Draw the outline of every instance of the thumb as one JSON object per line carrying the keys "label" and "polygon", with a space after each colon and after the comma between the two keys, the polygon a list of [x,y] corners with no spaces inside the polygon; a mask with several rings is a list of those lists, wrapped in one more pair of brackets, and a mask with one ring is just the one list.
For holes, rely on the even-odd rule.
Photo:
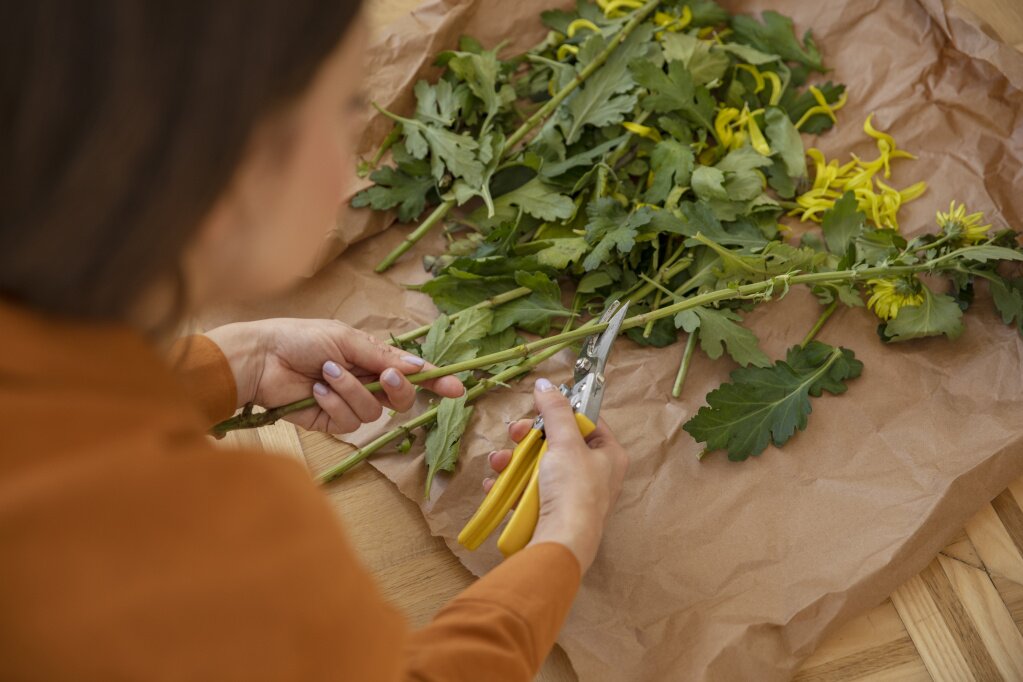
{"label": "thumb", "polygon": [[538,379],[534,387],[534,399],[538,410],[543,417],[546,437],[551,446],[562,445],[575,445],[583,443],[583,439],[579,431],[572,409],[568,400],[552,383],[545,379]]}

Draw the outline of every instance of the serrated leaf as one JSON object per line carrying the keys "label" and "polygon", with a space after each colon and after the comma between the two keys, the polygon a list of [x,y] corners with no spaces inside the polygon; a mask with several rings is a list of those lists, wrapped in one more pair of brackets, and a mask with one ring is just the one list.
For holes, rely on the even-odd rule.
{"label": "serrated leaf", "polygon": [[805,32],[802,42],[795,36],[792,19],[773,11],[765,11],[762,15],[763,23],[758,22],[752,16],[739,15],[732,17],[732,28],[739,39],[766,53],[776,54],[786,61],[794,61],[820,72],[824,72],[821,56],[810,31]]}
{"label": "serrated leaf", "polygon": [[718,49],[734,54],[738,58],[740,62],[758,66],[769,63],[779,61],[780,57],[778,55],[766,53],[749,46],[737,43],[725,43],[718,46]]}
{"label": "serrated leaf", "polygon": [[456,95],[455,88],[449,81],[442,79],[433,85],[424,80],[417,81],[414,90],[416,98],[416,118],[426,123],[431,123],[441,127],[451,127],[456,121],[461,108],[461,99]]}
{"label": "serrated leaf", "polygon": [[[602,126],[621,122],[626,114],[631,112],[636,100],[634,93],[628,92],[634,85],[628,66],[631,61],[644,56],[651,45],[654,27],[649,24],[643,24],[631,33],[592,76],[566,100],[565,108],[569,118],[560,120],[566,143],[571,144],[577,141],[585,126]],[[605,47],[604,37],[595,32],[585,42],[580,50],[579,68],[585,68],[588,55],[594,55]]]}
{"label": "serrated leaf", "polygon": [[405,141],[407,149],[415,158],[424,159],[429,151],[432,174],[437,181],[442,181],[446,170],[456,177],[462,177],[470,186],[479,186],[482,182],[484,165],[475,155],[480,146],[474,138],[414,120],[396,117],[401,123],[406,136]]}
{"label": "serrated leaf", "polygon": [[691,178],[692,189],[698,198],[705,200],[729,200],[729,195],[724,185],[726,179],[723,171],[714,167],[701,165],[696,167]]}
{"label": "serrated leaf", "polygon": [[[729,309],[716,309],[705,307],[698,307],[691,310],[699,319],[698,327],[700,331],[699,338],[702,350],[712,359],[720,358],[725,348],[734,361],[744,367],[751,365],[760,367],[769,366],[771,362],[767,355],[760,349],[758,339],[752,331],[738,324],[742,319],[738,313]],[[675,317],[675,325],[691,333],[692,319]]]}
{"label": "serrated leaf", "polygon": [[588,222],[586,226],[586,241],[593,245],[593,249],[583,262],[584,269],[588,271],[596,269],[616,250],[623,255],[629,253],[634,246],[638,229],[651,221],[651,211],[646,207],[628,214],[614,198],[602,197],[590,203],[587,207]]}
{"label": "serrated leaf", "polygon": [[896,317],[888,322],[884,328],[885,334],[891,341],[905,341],[924,337],[944,335],[953,340],[961,334],[964,328],[962,322],[963,312],[954,298],[946,294],[936,294],[924,287],[924,302],[917,306],[908,306],[900,308]]}
{"label": "serrated leaf", "polygon": [[490,333],[494,318],[493,310],[485,308],[469,308],[453,320],[442,314],[434,322],[426,336],[422,345],[423,358],[427,361],[439,366],[462,362],[474,358],[477,348],[475,342]]}
{"label": "serrated leaf", "polygon": [[520,208],[528,214],[540,219],[548,221],[563,220],[570,218],[576,209],[571,197],[560,193],[555,189],[545,183],[537,176],[519,187],[495,199],[495,208],[499,213],[502,207],[516,206]]}
{"label": "serrated leaf", "polygon": [[1014,249],[990,244],[973,246],[962,249],[961,254],[964,259],[978,262],[999,261],[1023,261],[1023,253]]}
{"label": "serrated leaf", "polygon": [[441,54],[440,60],[446,60],[446,67],[464,81],[473,94],[483,103],[486,116],[480,131],[484,133],[488,130],[491,121],[501,108],[503,100],[498,90],[498,80],[500,64],[495,51],[483,51],[478,53],[453,51]]}
{"label": "serrated leaf", "polygon": [[636,82],[648,89],[649,93],[643,100],[643,106],[658,113],[679,112],[692,123],[708,130],[713,130],[715,100],[706,88],[694,84],[693,79],[683,63],[679,61],[668,62],[668,73],[664,72],[661,67],[649,61],[637,61],[630,64],[630,70]]}
{"label": "serrated leaf", "polygon": [[859,210],[857,201],[853,192],[849,191],[842,195],[835,203],[833,207],[827,210],[822,217],[822,232],[829,251],[841,257],[846,253],[850,244],[863,232],[863,228],[866,222],[866,215]]}
{"label": "serrated leaf", "polygon": [[674,140],[664,140],[657,143],[651,153],[650,158],[651,170],[653,174],[653,181],[645,194],[645,201],[654,204],[659,204],[665,200],[674,187],[689,185],[694,167],[694,155],[691,148]]}
{"label": "serrated leaf", "polygon": [[780,361],[769,367],[753,367],[736,369],[730,375],[731,380],[707,395],[707,404],[682,427],[698,441],[706,443],[706,451],[725,449],[730,459],[740,461],[759,454],[771,443],[781,446],[799,430],[805,429],[811,409],[809,396],[819,396],[824,391],[839,393],[846,391],[846,381],[858,377],[863,366],[849,349],[836,348],[814,341],[804,347],[796,346],[789,351],[786,361]]}
{"label": "serrated leaf", "polygon": [[567,158],[563,161],[544,164],[540,172],[545,178],[555,178],[574,168],[581,167],[591,167],[627,138],[625,134],[593,147],[587,148],[579,153]]}
{"label": "serrated leaf", "polygon": [[1014,325],[1023,330],[1023,279],[1006,279],[996,276],[988,282],[993,300],[1005,324]]}
{"label": "serrated leaf", "polygon": [[474,408],[465,406],[467,394],[457,398],[443,398],[438,405],[436,425],[429,432],[425,441],[425,460],[428,470],[425,486],[425,497],[429,498],[434,476],[439,471],[453,472],[458,461],[461,438],[467,426]]}
{"label": "serrated leaf", "polygon": [[679,32],[665,34],[662,38],[662,49],[666,61],[676,60],[682,62],[688,70],[693,80],[696,85],[704,85],[720,79],[724,74],[730,63],[728,56],[724,52],[718,51],[713,43],[699,39],[695,36]]}
{"label": "serrated leaf", "polygon": [[540,264],[560,270],[567,268],[570,264],[577,261],[585,254],[589,247],[585,239],[581,237],[568,237],[548,240],[548,245],[534,254]]}
{"label": "serrated leaf", "polygon": [[553,318],[570,316],[571,312],[561,304],[561,294],[559,286],[544,273],[520,271],[515,274],[515,280],[518,285],[530,288],[533,292],[528,296],[510,301],[501,305],[494,310],[493,323],[491,329],[495,334],[511,327],[518,327],[530,332],[543,335],[549,331],[550,323]]}
{"label": "serrated leaf", "polygon": [[386,166],[374,171],[370,176],[375,185],[359,192],[352,198],[351,205],[356,208],[370,207],[376,210],[386,210],[397,207],[397,215],[399,222],[407,223],[412,221],[425,210],[427,194],[435,187],[434,179],[429,176],[424,177],[412,176],[392,167]]}

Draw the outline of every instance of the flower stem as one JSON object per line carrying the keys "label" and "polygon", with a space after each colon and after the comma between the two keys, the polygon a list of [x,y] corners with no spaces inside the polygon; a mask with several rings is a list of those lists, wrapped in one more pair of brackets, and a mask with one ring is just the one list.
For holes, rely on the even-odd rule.
{"label": "flower stem", "polygon": [[[524,139],[526,135],[546,119],[571,94],[601,67],[611,55],[659,4],[660,0],[648,0],[648,2],[635,12],[632,18],[594,59],[565,86],[526,120],[505,142],[499,155],[503,159],[512,153],[516,145]],[[447,200],[438,206],[425,221],[404,239],[374,270],[379,273],[388,269],[406,252],[444,218],[454,205],[454,200]]]}
{"label": "flower stem", "polygon": [[672,390],[672,396],[676,398],[680,397],[683,384],[688,373],[698,336],[698,330],[694,330],[688,336],[677,375]]}
{"label": "flower stem", "polygon": [[[434,407],[396,428],[384,434],[346,457],[338,464],[320,474],[317,479],[320,484],[327,483],[339,477],[389,443],[401,437],[411,430],[430,424],[436,417],[439,407]],[[547,349],[515,366],[479,383],[468,391],[467,401],[473,400],[491,389],[528,372],[541,363],[569,346],[570,341]]]}
{"label": "flower stem", "polygon": [[[758,282],[719,289],[679,300],[670,305],[627,318],[623,322],[621,330],[644,326],[650,321],[672,316],[682,311],[727,300],[744,299],[764,294],[776,288],[800,284],[841,283],[934,271],[941,263],[959,257],[974,247],[965,247],[928,261],[911,265],[891,266],[877,266],[860,269],[777,275]],[[498,352],[407,376],[408,380],[415,384],[468,370],[480,369],[497,363],[520,358],[531,358],[537,351],[554,346],[567,345],[607,328],[608,324],[592,320],[581,327],[556,335],[545,337]],[[222,435],[228,431],[243,428],[252,428],[273,423],[282,416],[316,405],[312,397],[286,405],[273,408],[263,413],[237,416],[215,426],[212,433]],[[379,381],[366,384],[367,391],[380,391]],[[629,300],[637,300],[632,294]],[[652,285],[650,291],[658,287]]]}
{"label": "flower stem", "polygon": [[[532,290],[527,287],[519,287],[494,296],[462,310],[453,313],[447,317],[452,321],[472,310],[491,308],[530,294]],[[427,324],[393,338],[386,343],[393,345],[406,343],[421,337],[428,333],[432,325]]]}
{"label": "flower stem", "polygon": [[803,347],[810,343],[816,336],[833,314],[837,308],[839,302],[837,298],[833,302],[827,306],[801,343]]}

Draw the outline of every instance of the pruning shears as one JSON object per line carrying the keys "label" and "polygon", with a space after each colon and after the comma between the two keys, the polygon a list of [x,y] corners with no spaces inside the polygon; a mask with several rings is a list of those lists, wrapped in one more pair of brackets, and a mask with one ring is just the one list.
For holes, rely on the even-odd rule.
{"label": "pruning shears", "polygon": [[[522,549],[531,540],[539,515],[539,464],[547,449],[542,415],[537,416],[528,433],[517,445],[507,466],[501,473],[473,516],[458,536],[459,543],[471,550],[476,550],[498,526],[513,506],[515,510],[498,540],[498,548],[507,557]],[[585,338],[579,357],[575,363],[572,387],[562,384],[558,389],[569,399],[580,432],[585,438],[595,429],[605,388],[605,369],[608,358],[626,315],[628,301],[623,304],[616,300],[609,305],[600,319],[600,323],[607,323],[606,330]]]}

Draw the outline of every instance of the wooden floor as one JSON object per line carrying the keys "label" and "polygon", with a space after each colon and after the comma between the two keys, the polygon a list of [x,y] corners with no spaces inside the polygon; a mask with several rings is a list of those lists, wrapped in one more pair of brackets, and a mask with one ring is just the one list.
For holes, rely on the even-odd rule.
{"label": "wooden floor", "polygon": [[[956,682],[1023,679],[1023,478],[985,506],[925,570],[902,586],[885,602],[833,633],[806,662],[796,679],[805,682],[947,680]],[[474,580],[439,539],[431,537],[418,508],[370,466],[362,466],[326,489],[366,567],[375,575],[386,597],[403,610],[414,625],[424,624],[440,606]],[[283,422],[267,429],[230,436],[224,443],[260,446],[305,460],[313,472],[343,457],[347,446],[322,434],[302,432]],[[1004,41],[1023,49],[1023,0],[969,0],[964,3],[995,27]],[[371,0],[367,5],[371,25],[377,28],[417,6],[418,0]],[[577,680],[565,653],[556,647],[537,679],[549,682]]]}

